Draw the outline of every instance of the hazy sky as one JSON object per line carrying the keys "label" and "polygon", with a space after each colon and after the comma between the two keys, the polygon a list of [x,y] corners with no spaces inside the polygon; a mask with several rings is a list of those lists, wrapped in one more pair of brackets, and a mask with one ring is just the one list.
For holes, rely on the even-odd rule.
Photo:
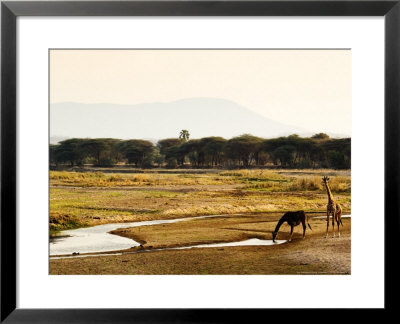
{"label": "hazy sky", "polygon": [[64,102],[130,104],[166,102],[189,98],[219,98],[233,101],[270,119],[316,132],[322,131],[339,134],[351,135],[351,50],[346,50],[52,50],[50,54],[50,103]]}

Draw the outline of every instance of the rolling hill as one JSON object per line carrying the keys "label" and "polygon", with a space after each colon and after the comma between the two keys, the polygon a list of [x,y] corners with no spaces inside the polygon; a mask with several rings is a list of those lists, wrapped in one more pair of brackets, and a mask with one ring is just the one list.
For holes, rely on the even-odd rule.
{"label": "rolling hill", "polygon": [[133,138],[159,139],[178,136],[180,130],[185,129],[189,130],[192,139],[208,136],[220,136],[229,138],[246,133],[266,138],[289,135],[295,133],[304,133],[308,131],[297,127],[289,126],[266,118],[240,105],[228,100],[209,98],[193,98],[165,103],[150,103],[131,105],[105,104],[85,104],[68,102],[51,104],[50,109],[50,137],[59,137],[104,138],[108,137],[124,139]]}

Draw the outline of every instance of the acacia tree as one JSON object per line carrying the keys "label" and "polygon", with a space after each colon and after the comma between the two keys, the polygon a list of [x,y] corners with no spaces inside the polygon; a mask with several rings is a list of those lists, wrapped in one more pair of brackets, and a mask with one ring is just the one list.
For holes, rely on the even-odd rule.
{"label": "acacia tree", "polygon": [[205,160],[207,164],[211,163],[211,166],[216,166],[222,162],[222,159],[224,151],[223,151],[227,141],[224,138],[220,137],[207,137],[201,139],[202,149],[203,153],[204,151]]}
{"label": "acacia tree", "polygon": [[182,142],[179,138],[166,138],[168,139],[163,139],[158,141],[157,146],[160,152],[160,154],[164,156],[165,160],[170,166],[175,165],[180,157],[178,153],[179,148]]}
{"label": "acacia tree", "polygon": [[112,164],[111,160],[109,156],[112,146],[114,139],[95,138],[97,139],[84,139],[81,144],[81,149],[84,153],[86,157],[90,157],[94,160],[96,165]]}
{"label": "acacia tree", "polygon": [[192,139],[182,144],[180,152],[189,158],[190,164],[191,162],[192,167],[197,167],[201,165],[204,161],[204,155],[201,149],[201,140],[197,139]]}
{"label": "acacia tree", "polygon": [[225,149],[227,156],[238,161],[239,165],[246,167],[250,166],[253,162],[258,163],[258,155],[262,145],[263,139],[249,134],[245,134],[228,140],[225,146]]}
{"label": "acacia tree", "polygon": [[154,147],[154,149],[152,155],[152,161],[158,165],[158,167],[162,167],[161,166],[164,162],[165,161],[165,157],[160,153],[160,151],[158,147]]}
{"label": "acacia tree", "polygon": [[182,141],[182,138],[170,138],[159,140],[156,147],[149,141],[136,139],[122,141],[118,139],[107,138],[93,139],[82,139],[76,138],[65,140],[56,145],[49,145],[50,164],[56,165],[69,163],[71,166],[84,164],[91,160],[98,165],[109,165],[124,159],[137,166],[146,167],[160,166],[166,162],[168,167],[183,166],[187,158],[193,167],[215,167],[220,165],[246,167],[253,165],[264,165],[269,162],[286,167],[308,168],[312,167],[351,168],[351,138],[334,139],[328,138],[322,134],[317,134],[310,138],[304,138],[294,135],[266,140],[249,134],[245,134],[226,140],[221,137],[207,137]]}
{"label": "acacia tree", "polygon": [[166,154],[168,149],[174,146],[178,146],[181,144],[181,140],[178,138],[166,138],[168,139],[163,139],[158,141],[157,146],[159,149],[161,154],[167,155]]}
{"label": "acacia tree", "polygon": [[121,140],[117,139],[109,138],[103,140],[107,143],[108,149],[104,152],[103,153],[103,157],[101,161],[102,164],[114,164],[123,160],[124,157],[122,153],[119,148],[120,146]]}
{"label": "acacia tree", "polygon": [[57,158],[57,151],[60,145],[54,144],[50,144],[49,147],[49,163],[51,164],[55,164],[57,166],[59,162]]}
{"label": "acacia tree", "polygon": [[321,148],[325,152],[326,162],[328,166],[333,168],[340,169],[350,168],[351,164],[351,138],[346,138],[344,139],[332,139],[320,143]]}
{"label": "acacia tree", "polygon": [[56,164],[69,162],[71,166],[78,165],[83,165],[84,161],[86,157],[85,153],[82,149],[82,144],[84,140],[83,139],[73,138],[74,139],[69,139],[62,141],[57,145],[52,147],[51,152],[52,150],[52,156]]}
{"label": "acacia tree", "polygon": [[276,159],[280,160],[280,164],[284,167],[289,166],[293,166],[294,157],[293,154],[295,150],[295,147],[290,145],[284,145],[279,147],[275,150],[273,154]]}
{"label": "acacia tree", "polygon": [[[144,161],[149,157],[150,157],[153,152],[154,148],[153,143],[149,141],[143,140],[133,139],[135,140],[128,140],[121,142],[120,147],[121,152],[123,153],[125,157],[128,161],[128,163],[132,163],[136,166],[143,166]],[[148,161],[149,165],[151,163]]]}
{"label": "acacia tree", "polygon": [[318,134],[314,134],[311,138],[321,140],[326,140],[330,138],[326,133],[316,133]]}

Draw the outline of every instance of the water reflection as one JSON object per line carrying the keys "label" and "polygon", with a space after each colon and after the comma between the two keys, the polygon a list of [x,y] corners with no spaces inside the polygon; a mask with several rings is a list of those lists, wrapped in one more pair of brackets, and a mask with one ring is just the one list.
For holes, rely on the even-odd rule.
{"label": "water reflection", "polygon": [[206,216],[190,217],[177,219],[145,221],[138,222],[105,224],[86,228],[82,228],[71,230],[62,231],[59,236],[50,241],[50,255],[60,255],[78,253],[90,253],[123,250],[139,246],[139,243],[131,239],[108,233],[116,229],[145,226],[174,223],[185,221],[215,217],[226,217],[226,215],[208,215]]}
{"label": "water reflection", "polygon": [[[286,240],[277,240],[274,242],[271,240],[262,240],[255,238],[251,239],[245,240],[244,241],[219,243],[205,244],[181,247],[177,247],[157,249],[142,250],[129,252],[123,252],[102,254],[86,255],[78,255],[73,257],[95,257],[104,256],[121,255],[139,253],[159,251],[175,250],[179,250],[199,248],[207,248],[224,247],[247,246],[261,246],[278,245],[287,242]],[[50,259],[61,259],[72,258],[69,256],[62,256],[60,257],[54,257]]]}

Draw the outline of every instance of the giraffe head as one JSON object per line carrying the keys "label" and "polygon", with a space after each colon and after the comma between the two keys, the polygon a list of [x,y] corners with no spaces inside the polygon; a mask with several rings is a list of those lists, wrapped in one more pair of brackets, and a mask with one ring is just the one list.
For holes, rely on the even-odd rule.
{"label": "giraffe head", "polygon": [[323,183],[326,184],[328,183],[330,179],[328,178],[330,177],[324,176],[322,179]]}

